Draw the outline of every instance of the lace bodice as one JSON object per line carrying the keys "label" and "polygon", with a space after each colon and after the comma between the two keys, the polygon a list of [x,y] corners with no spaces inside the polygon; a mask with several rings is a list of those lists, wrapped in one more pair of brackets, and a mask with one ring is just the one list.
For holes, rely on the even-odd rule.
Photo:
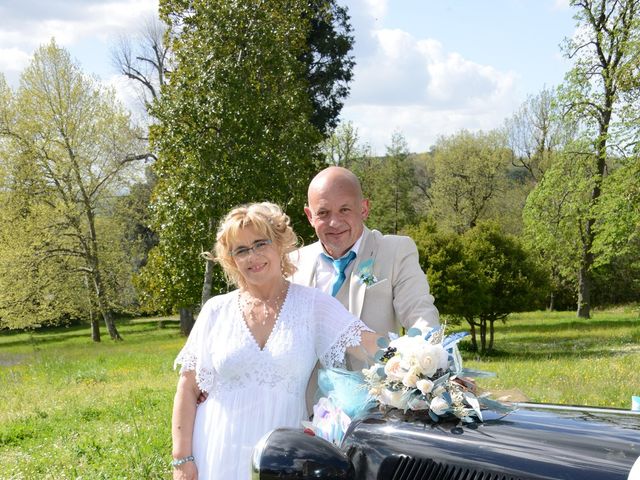
{"label": "lace bodice", "polygon": [[222,394],[235,390],[258,387],[278,389],[279,392],[299,396],[303,395],[311,372],[317,360],[327,367],[343,366],[346,348],[359,345],[362,331],[371,331],[360,320],[353,316],[335,299],[315,289],[291,284],[275,325],[263,349],[260,349],[243,319],[238,304],[238,291],[212,298],[204,305],[185,346],[174,363],[182,365],[181,371],[194,369],[200,390]]}

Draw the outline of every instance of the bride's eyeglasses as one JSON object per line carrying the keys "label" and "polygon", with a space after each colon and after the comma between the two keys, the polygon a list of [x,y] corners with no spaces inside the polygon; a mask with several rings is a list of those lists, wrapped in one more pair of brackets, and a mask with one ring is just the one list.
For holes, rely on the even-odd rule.
{"label": "bride's eyeglasses", "polygon": [[267,246],[272,244],[272,239],[265,239],[263,240],[258,240],[254,242],[253,246],[249,247],[240,247],[235,249],[230,252],[231,256],[237,259],[245,259],[249,257],[252,252],[257,254],[264,252]]}

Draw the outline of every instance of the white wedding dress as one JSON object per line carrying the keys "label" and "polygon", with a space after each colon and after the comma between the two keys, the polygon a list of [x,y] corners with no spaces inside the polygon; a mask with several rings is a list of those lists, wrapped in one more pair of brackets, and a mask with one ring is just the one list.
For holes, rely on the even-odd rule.
{"label": "white wedding dress", "polygon": [[238,290],[212,298],[204,306],[184,347],[175,361],[182,366],[180,371],[195,370],[198,387],[209,394],[207,400],[197,408],[193,437],[193,452],[200,480],[247,480],[250,476],[251,455],[254,446],[265,433],[277,427],[300,427],[302,420],[308,418],[305,402],[305,392],[309,377],[318,358],[325,367],[343,366],[346,347],[359,345],[362,331],[371,331],[358,318],[353,316],[335,299],[313,288],[292,284],[289,288],[279,316],[264,348],[260,349],[243,319],[239,306]]}

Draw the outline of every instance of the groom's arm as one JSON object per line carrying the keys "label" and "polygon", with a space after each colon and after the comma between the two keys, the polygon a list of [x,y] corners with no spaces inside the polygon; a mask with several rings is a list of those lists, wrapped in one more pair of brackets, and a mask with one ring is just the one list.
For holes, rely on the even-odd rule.
{"label": "groom's arm", "polygon": [[417,248],[413,240],[405,236],[397,236],[394,247],[396,253],[393,283],[393,303],[396,319],[406,328],[417,327],[423,330],[427,327],[431,328],[439,326],[439,313],[434,304],[434,298],[431,294],[427,278],[420,266]]}

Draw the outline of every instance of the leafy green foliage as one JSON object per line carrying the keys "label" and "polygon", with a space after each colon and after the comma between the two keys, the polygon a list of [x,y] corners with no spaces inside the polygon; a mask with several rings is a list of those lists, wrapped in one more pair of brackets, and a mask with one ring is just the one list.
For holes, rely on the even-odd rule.
{"label": "leafy green foliage", "polygon": [[325,136],[336,127],[339,114],[343,106],[343,99],[349,94],[349,84],[353,75],[352,71],[355,64],[353,57],[349,55],[354,43],[347,7],[339,6],[335,0],[314,0],[310,2],[311,11],[310,26],[307,36],[307,49],[301,53],[301,60],[306,66],[306,77],[308,88],[308,94],[312,104],[311,123]]}
{"label": "leafy green foliage", "polygon": [[458,233],[462,233],[472,228],[482,220],[497,218],[501,212],[499,206],[507,187],[507,170],[510,163],[510,153],[504,146],[504,141],[499,133],[495,132],[474,134],[466,131],[462,131],[457,134],[439,139],[436,144],[433,158],[434,166],[434,178],[431,188],[431,213],[442,226]]}
{"label": "leafy green foliage", "polygon": [[476,317],[488,301],[487,297],[488,293],[480,271],[480,265],[466,253],[461,236],[452,232],[446,232],[438,231],[435,222],[427,220],[416,226],[406,228],[403,232],[413,238],[418,248],[422,267],[426,274],[429,282],[431,293],[435,297],[437,307],[440,313],[451,319],[449,323],[459,323],[460,319]]}
{"label": "leafy green foliage", "polygon": [[391,140],[391,144],[387,148],[386,156],[378,159],[374,159],[364,173],[364,180],[366,184],[365,192],[370,201],[370,212],[368,224],[371,228],[376,228],[382,232],[396,234],[406,225],[413,223],[416,219],[413,173],[414,168],[405,138],[399,133],[394,133]]}
{"label": "leafy green foliage", "polygon": [[592,186],[591,176],[594,168],[594,157],[566,152],[560,154],[528,198],[523,214],[525,241],[529,249],[536,255],[538,263],[550,272],[552,280],[552,290],[556,292],[563,289],[566,284],[576,286],[575,272],[579,269],[582,245],[581,239],[585,234],[587,218],[589,214],[588,201],[589,193]]}
{"label": "leafy green foliage", "polygon": [[595,208],[600,221],[595,227],[596,236],[593,248],[597,255],[596,260],[596,265],[609,262],[618,257],[639,251],[638,246],[640,239],[640,160],[634,156],[627,163],[613,171],[603,182],[603,193],[600,201]]}
{"label": "leafy green foliage", "polygon": [[483,312],[478,316],[489,321],[506,317],[509,313],[525,311],[540,307],[547,286],[545,275],[533,261],[517,239],[502,233],[499,226],[495,224],[481,224],[464,235],[463,240],[465,250],[471,259],[478,262],[488,288],[489,297]]}
{"label": "leafy green foliage", "polygon": [[[256,1],[237,3],[163,1],[160,13],[169,26],[169,39],[175,66],[151,114],[160,121],[151,129],[152,141],[159,157],[154,166],[158,181],[153,197],[154,224],[160,240],[140,278],[148,294],[155,297],[154,304],[168,307],[192,306],[200,303],[205,264],[197,260],[202,250],[211,250],[218,221],[232,207],[252,201],[271,200],[284,206],[303,236],[309,229],[302,215],[307,183],[320,164],[315,149],[322,136],[310,121],[312,110],[306,79],[307,65],[300,60],[308,50],[307,42],[314,12],[305,1],[273,2]],[[225,290],[219,274],[214,290]]]}
{"label": "leafy green foliage", "polygon": [[[481,223],[461,236],[451,233],[436,231],[435,224],[423,223],[420,227],[406,230],[415,240],[420,253],[421,265],[427,274],[437,307],[441,313],[455,319],[465,319],[471,328],[473,348],[484,353],[493,350],[494,334],[494,321],[505,320],[510,313],[529,310],[540,306],[546,294],[547,278],[544,271],[539,268],[515,237],[505,235],[497,224]],[[477,341],[479,335],[480,348]]]}
{"label": "leafy green foliage", "polygon": [[590,192],[584,203],[584,208],[587,212],[582,228],[580,265],[578,271],[578,315],[587,318],[590,314],[593,267],[597,262],[598,251],[594,247],[596,232],[596,225],[600,219],[598,215],[598,204],[605,187],[604,180],[606,174],[613,165],[611,152],[615,151],[627,156],[631,150],[630,146],[637,144],[640,131],[638,121],[638,98],[640,94],[637,60],[640,49],[640,4],[635,0],[614,1],[610,0],[600,0],[589,2],[574,0],[570,4],[575,7],[577,24],[576,35],[564,43],[565,55],[573,61],[573,66],[567,74],[559,90],[559,99],[566,115],[578,128],[577,133],[583,140],[585,147],[580,153],[594,157],[593,168],[588,179],[591,184]]}
{"label": "leafy green foliage", "polygon": [[36,51],[30,64],[22,74],[20,87],[15,94],[0,83],[0,129],[3,166],[0,179],[5,201],[0,218],[0,269],[3,273],[0,286],[0,323],[15,327],[69,320],[76,317],[89,318],[99,314],[103,318],[112,338],[120,338],[112,320],[112,311],[130,305],[134,294],[130,284],[130,269],[121,249],[121,233],[112,219],[113,196],[126,187],[135,174],[135,161],[144,157],[140,135],[122,106],[115,100],[113,91],[106,90],[89,78],[71,61],[68,53],[53,41]]}

